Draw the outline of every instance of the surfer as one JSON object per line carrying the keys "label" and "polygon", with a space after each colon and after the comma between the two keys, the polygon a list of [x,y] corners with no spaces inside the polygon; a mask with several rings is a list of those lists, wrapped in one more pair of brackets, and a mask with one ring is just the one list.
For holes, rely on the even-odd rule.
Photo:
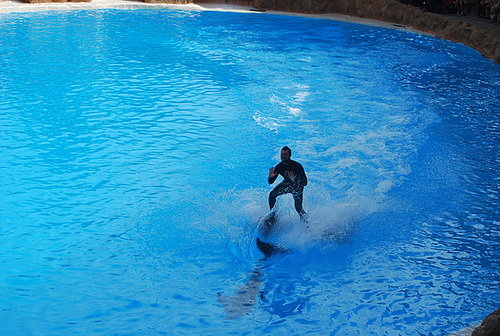
{"label": "surfer", "polygon": [[269,194],[269,205],[271,210],[272,210],[276,202],[277,197],[284,194],[291,193],[295,202],[295,208],[299,215],[302,221],[306,222],[306,213],[303,209],[302,203],[303,199],[303,190],[307,183],[307,178],[304,169],[301,164],[291,159],[291,149],[286,146],[281,149],[281,161],[277,166],[269,168],[269,175],[268,180],[269,184],[273,184],[278,176],[279,174],[285,179],[275,187]]}

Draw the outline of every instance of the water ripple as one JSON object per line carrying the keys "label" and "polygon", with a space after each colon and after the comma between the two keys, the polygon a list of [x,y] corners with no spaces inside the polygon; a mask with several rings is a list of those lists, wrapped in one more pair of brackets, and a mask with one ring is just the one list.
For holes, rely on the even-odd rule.
{"label": "water ripple", "polygon": [[[1,17],[0,98],[0,241],[1,289],[9,294],[0,300],[6,334],[97,334],[146,332],[159,333],[245,334],[250,329],[262,334],[332,334],[415,335],[446,334],[475,322],[497,305],[500,262],[498,235],[499,166],[498,69],[467,47],[421,35],[332,21],[271,15],[165,10],[106,10],[11,14]],[[217,301],[217,292],[232,292],[246,281],[254,265],[248,249],[256,222],[267,210],[267,168],[279,161],[279,148],[291,145],[296,159],[305,166],[310,182],[305,191],[304,205],[310,216],[310,227],[301,237],[293,254],[262,266],[262,294],[251,313],[228,324]],[[280,205],[294,215],[292,198],[283,197]]]}

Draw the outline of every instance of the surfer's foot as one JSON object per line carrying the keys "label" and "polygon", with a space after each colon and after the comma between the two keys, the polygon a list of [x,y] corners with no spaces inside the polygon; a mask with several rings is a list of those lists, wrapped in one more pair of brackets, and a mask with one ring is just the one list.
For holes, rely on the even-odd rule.
{"label": "surfer's foot", "polygon": [[301,211],[303,212],[299,213],[299,215],[301,222],[302,222],[306,224],[308,224],[308,217],[305,211]]}
{"label": "surfer's foot", "polygon": [[269,216],[269,220],[271,221],[275,221],[276,219],[276,213],[273,211],[272,211]]}

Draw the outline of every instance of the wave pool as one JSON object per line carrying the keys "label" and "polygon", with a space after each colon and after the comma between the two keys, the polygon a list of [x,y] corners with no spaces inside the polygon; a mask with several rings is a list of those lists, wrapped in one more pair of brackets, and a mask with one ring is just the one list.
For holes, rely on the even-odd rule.
{"label": "wave pool", "polygon": [[[500,176],[500,68],[468,47],[414,33],[319,19],[244,13],[162,10],[98,10],[0,15],[0,257],[0,335],[446,335],[474,324],[498,307],[500,300]],[[290,195],[281,197],[277,205],[287,224],[283,231],[283,244],[294,253],[262,261],[252,242],[258,220],[268,212],[268,168],[279,162],[279,150],[287,144],[293,150],[292,158],[302,163],[310,180],[304,194],[304,207],[309,215],[309,229],[300,224]],[[237,297],[241,287],[246,288],[242,316],[228,316],[217,296]]]}

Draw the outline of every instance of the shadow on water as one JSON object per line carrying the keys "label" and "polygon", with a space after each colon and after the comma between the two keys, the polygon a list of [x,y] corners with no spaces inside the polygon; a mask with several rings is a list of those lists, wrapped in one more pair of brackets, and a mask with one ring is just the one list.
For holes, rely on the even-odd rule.
{"label": "shadow on water", "polygon": [[241,287],[235,291],[232,297],[227,296],[220,293],[217,294],[218,300],[226,312],[225,320],[232,320],[243,316],[249,314],[256,304],[259,294],[262,298],[263,294],[260,289],[263,279],[263,278],[258,265],[252,272],[249,281]]}
{"label": "shadow on water", "polygon": [[[294,315],[300,315],[311,299],[315,295],[302,295],[302,293],[296,293],[297,287],[289,283],[285,284],[276,283],[265,277],[265,271],[274,265],[283,254],[279,254],[273,258],[260,260],[250,274],[249,280],[235,291],[232,296],[226,296],[219,292],[217,296],[218,301],[222,306],[226,314],[224,320],[233,320],[244,316],[250,314],[252,310],[258,303],[260,298],[260,308],[268,312],[273,315],[283,318]],[[289,298],[294,298],[291,302]]]}

